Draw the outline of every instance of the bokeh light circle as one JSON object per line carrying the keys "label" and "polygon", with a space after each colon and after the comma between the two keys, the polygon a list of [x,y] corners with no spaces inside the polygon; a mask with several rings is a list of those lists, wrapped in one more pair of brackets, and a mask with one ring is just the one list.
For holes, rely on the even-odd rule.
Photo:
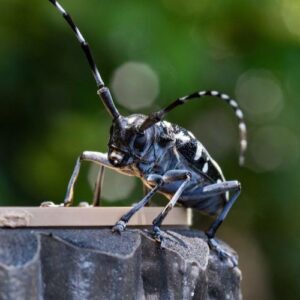
{"label": "bokeh light circle", "polygon": [[[218,160],[223,158],[230,153],[236,148],[238,147],[238,125],[234,117],[227,113],[224,107],[216,107],[209,111],[207,111],[198,118],[194,119],[190,124],[189,129],[201,142],[214,158]],[[216,106],[218,103],[216,101]]]}
{"label": "bokeh light circle", "polygon": [[127,62],[119,67],[114,73],[112,80],[112,90],[115,96],[117,102],[129,109],[135,111],[147,107],[151,106],[155,99],[158,95],[159,91],[159,82],[157,74],[146,64],[142,63],[134,62]]}
{"label": "bokeh light circle", "polygon": [[277,126],[279,125],[273,126],[265,126],[253,132],[251,139],[250,148],[250,168],[256,171],[262,172],[267,171],[273,171],[277,169],[287,169],[293,165],[297,162],[299,158],[300,142],[298,136],[289,129],[285,127]]}
{"label": "bokeh light circle", "polygon": [[279,83],[270,71],[261,69],[259,70],[249,70],[244,73],[239,77],[236,88],[236,97],[240,105],[252,121],[263,121],[270,120],[278,116],[281,111],[283,107],[283,95],[281,87]]}
{"label": "bokeh light circle", "polygon": [[300,1],[298,0],[281,0],[281,5],[282,9],[281,10],[282,18],[288,30],[292,33],[300,37]]}
{"label": "bokeh light circle", "polygon": [[[126,199],[133,191],[136,185],[136,181],[134,177],[123,175],[107,168],[106,167],[104,175],[104,180],[102,194],[102,198],[111,202],[115,202],[117,201]],[[95,183],[99,169],[99,166],[93,164],[90,168],[88,175],[88,180],[93,191],[94,189]]]}

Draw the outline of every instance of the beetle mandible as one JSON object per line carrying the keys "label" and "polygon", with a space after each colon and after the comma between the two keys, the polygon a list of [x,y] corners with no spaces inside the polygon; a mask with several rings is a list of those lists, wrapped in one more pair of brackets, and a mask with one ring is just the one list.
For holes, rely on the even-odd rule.
{"label": "beetle mandible", "polygon": [[[217,230],[227,215],[240,193],[242,187],[238,181],[226,181],[218,164],[214,161],[205,148],[195,137],[191,132],[177,125],[163,120],[166,114],[179,106],[188,102],[193,99],[200,99],[205,96],[217,97],[231,106],[238,120],[240,136],[240,165],[244,160],[244,154],[247,147],[246,128],[242,111],[237,102],[225,94],[215,91],[199,91],[177,99],[165,108],[153,113],[148,116],[141,114],[135,114],[125,117],[120,114],[114,103],[110,92],[103,82],[88,45],[80,31],[64,8],[55,0],[49,0],[63,16],[75,34],[84,52],[97,84],[97,92],[112,120],[108,145],[108,153],[85,151],[78,158],[68,186],[63,206],[70,206],[73,202],[74,186],[77,179],[82,161],[89,161],[100,165],[102,169],[106,167],[126,175],[139,177],[147,190],[145,197],[132,207],[129,212],[122,216],[113,228],[113,232],[121,232],[125,230],[127,223],[134,214],[148,203],[155,193],[163,194],[169,201],[163,210],[153,221],[153,237],[160,243],[162,239],[160,228],[163,221],[171,209],[178,203],[185,207],[189,207],[216,216],[215,220],[206,232],[210,248],[216,251],[220,258],[228,258],[236,263],[231,255],[223,250],[214,238]],[[51,206],[53,203],[45,203],[44,206]],[[98,202],[96,197],[94,204]]]}

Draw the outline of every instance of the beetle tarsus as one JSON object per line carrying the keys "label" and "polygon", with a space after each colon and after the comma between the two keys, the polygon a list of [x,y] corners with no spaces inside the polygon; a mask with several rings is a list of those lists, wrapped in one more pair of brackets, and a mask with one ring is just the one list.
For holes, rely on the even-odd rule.
{"label": "beetle tarsus", "polygon": [[72,200],[67,199],[67,201],[65,198],[63,205],[65,207],[70,207],[72,204]]}
{"label": "beetle tarsus", "polygon": [[121,220],[117,222],[112,229],[113,234],[114,233],[116,232],[120,234],[126,229],[127,223]]}
{"label": "beetle tarsus", "polygon": [[157,243],[161,244],[163,239],[160,228],[158,227],[160,226],[154,226],[153,228],[152,235],[156,242],[159,242]]}
{"label": "beetle tarsus", "polygon": [[233,268],[237,266],[238,264],[238,262],[236,258],[233,254],[231,254],[223,249],[222,248],[217,241],[213,238],[209,238],[208,241],[209,248],[213,251],[216,252],[217,255],[221,261],[229,260],[231,263]]}

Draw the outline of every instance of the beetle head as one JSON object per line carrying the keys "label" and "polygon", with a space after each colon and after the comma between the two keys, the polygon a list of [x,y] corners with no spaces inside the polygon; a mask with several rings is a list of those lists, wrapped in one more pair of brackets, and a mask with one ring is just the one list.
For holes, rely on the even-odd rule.
{"label": "beetle head", "polygon": [[119,118],[114,120],[110,129],[110,137],[108,145],[109,149],[108,154],[108,158],[111,164],[116,167],[120,167],[128,165],[140,160],[147,151],[152,144],[150,136],[152,130],[146,130],[143,132],[139,132],[140,125],[145,121],[146,117],[145,115],[136,114],[126,117],[120,116]]}

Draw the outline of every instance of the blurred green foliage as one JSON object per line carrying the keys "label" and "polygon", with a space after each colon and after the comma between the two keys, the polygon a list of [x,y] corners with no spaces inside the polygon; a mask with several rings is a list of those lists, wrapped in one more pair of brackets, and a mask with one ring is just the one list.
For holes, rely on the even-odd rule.
{"label": "blurred green foliage", "polygon": [[[226,177],[241,180],[243,191],[220,232],[220,236],[230,230],[227,241],[241,253],[241,265],[261,259],[257,270],[252,270],[257,276],[243,276],[247,299],[300,299],[300,239],[299,162],[300,100],[300,2],[295,0],[203,1],[187,1],[175,0],[151,1],[65,0],[61,3],[71,14],[90,44],[104,80],[110,87],[115,70],[128,61],[140,62],[151,67],[159,79],[160,93],[153,106],[139,112],[146,113],[163,106],[179,96],[201,89],[216,89],[234,96],[246,97],[242,102],[249,130],[249,147],[245,169],[237,166],[237,126],[233,112],[218,100],[208,99],[181,107],[168,116],[169,120],[192,130],[221,165]],[[96,87],[80,48],[73,34],[55,9],[46,1],[2,0],[0,6],[0,131],[1,135],[0,160],[0,205],[36,205],[45,200],[61,202],[77,156],[84,150],[106,151],[110,120],[96,94]],[[89,165],[85,163],[75,193],[77,201],[91,199],[92,192],[87,180]],[[114,203],[118,205],[130,205],[142,195],[139,184],[130,196]],[[243,247],[237,242],[238,237],[248,238]],[[118,105],[123,114],[133,113],[125,107]],[[255,245],[260,257],[248,250]],[[104,205],[112,205],[107,200]]]}

